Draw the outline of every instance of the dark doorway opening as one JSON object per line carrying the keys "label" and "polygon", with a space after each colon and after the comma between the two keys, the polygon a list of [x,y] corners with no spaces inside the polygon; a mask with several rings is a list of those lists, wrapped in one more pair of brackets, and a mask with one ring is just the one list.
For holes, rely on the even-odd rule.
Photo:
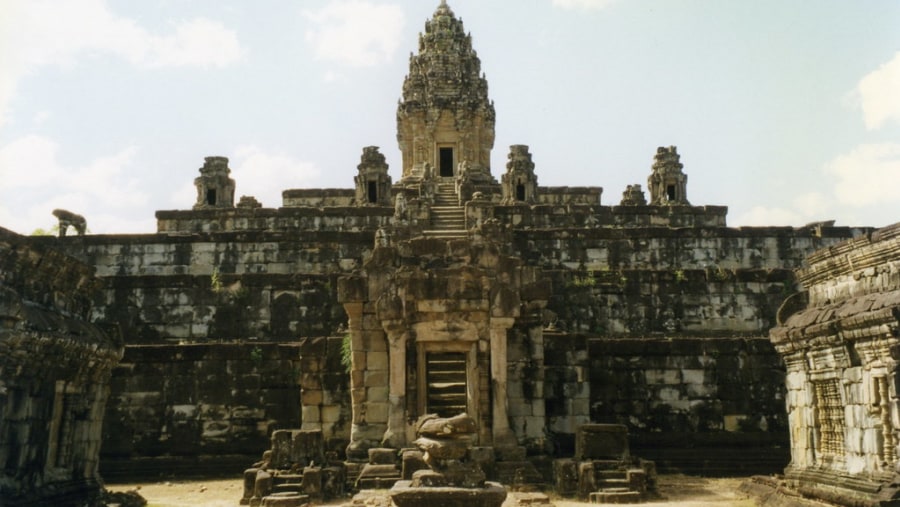
{"label": "dark doorway opening", "polygon": [[454,177],[453,160],[453,148],[443,147],[439,149],[439,171],[441,177]]}
{"label": "dark doorway opening", "polygon": [[675,186],[673,185],[669,185],[666,187],[667,199],[670,201],[675,201],[676,199],[676,193]]}
{"label": "dark doorway opening", "polygon": [[520,184],[519,183],[516,187],[516,200],[521,201],[525,201],[525,189],[524,185]]}
{"label": "dark doorway opening", "polygon": [[208,189],[206,193],[206,203],[211,206],[217,205],[216,204],[216,190],[214,189]]}
{"label": "dark doorway opening", "polygon": [[369,204],[370,203],[377,203],[378,201],[377,183],[374,181],[368,181],[367,194]]}
{"label": "dark doorway opening", "polygon": [[426,409],[428,413],[435,413],[442,417],[450,417],[467,411],[467,385],[466,354],[454,352],[429,352],[426,357],[426,375],[427,405]]}

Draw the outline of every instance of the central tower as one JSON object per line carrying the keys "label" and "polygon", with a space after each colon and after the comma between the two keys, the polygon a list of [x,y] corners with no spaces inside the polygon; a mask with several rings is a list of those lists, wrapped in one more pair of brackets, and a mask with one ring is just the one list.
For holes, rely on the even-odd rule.
{"label": "central tower", "polygon": [[410,70],[405,79],[397,114],[397,137],[402,156],[402,182],[413,182],[442,177],[447,178],[458,176],[459,167],[464,167],[469,178],[473,180],[493,181],[490,172],[490,153],[494,143],[495,110],[488,96],[488,86],[485,76],[481,74],[480,61],[472,47],[471,35],[465,33],[461,19],[457,19],[446,2],[442,1],[431,19],[425,22],[425,34],[419,33],[419,54],[410,56]]}

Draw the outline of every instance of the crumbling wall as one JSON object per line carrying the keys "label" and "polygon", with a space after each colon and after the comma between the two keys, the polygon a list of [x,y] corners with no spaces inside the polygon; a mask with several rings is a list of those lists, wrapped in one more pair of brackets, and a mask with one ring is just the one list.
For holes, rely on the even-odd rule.
{"label": "crumbling wall", "polygon": [[[542,205],[528,208],[531,218],[504,232],[503,249],[526,264],[540,269],[553,288],[542,322],[510,328],[507,367],[510,430],[533,452],[564,446],[573,424],[607,416],[594,405],[605,396],[593,391],[603,366],[579,363],[589,354],[588,344],[600,339],[657,339],[664,336],[677,341],[762,337],[775,321],[777,308],[795,287],[792,271],[812,249],[831,244],[859,232],[848,228],[751,228],[697,227],[724,217],[724,208],[669,207],[664,211],[638,206],[603,207]],[[184,232],[133,236],[89,236],[65,239],[68,250],[97,267],[108,283],[94,310],[95,317],[119,324],[129,344],[185,345],[245,342],[283,344],[302,338],[343,334],[348,318],[337,299],[337,279],[362,268],[373,252],[376,225],[392,210],[376,206],[354,212],[349,208],[233,209],[217,211],[160,212],[157,218]],[[583,342],[575,361],[560,369],[542,360],[554,346],[533,330],[541,328]],[[725,417],[753,414],[723,413],[716,429],[676,440],[652,440],[687,462],[694,457],[684,450],[684,442],[716,442],[742,432],[725,431]],[[310,388],[302,397],[303,424],[319,416],[325,425],[350,414],[350,405],[319,404],[318,388]],[[659,433],[653,413],[635,412],[628,423],[644,439]],[[598,227],[590,220],[605,216],[612,224],[627,214],[630,224],[689,223],[694,227]],[[771,430],[757,433],[749,442],[784,442],[778,426],[766,417]],[[160,410],[153,398],[137,394],[130,403],[135,411],[142,403]],[[131,457],[159,451],[147,444],[132,451]],[[386,367],[384,361],[367,364],[369,376],[380,374],[371,367]],[[122,393],[141,393],[139,385],[127,385]],[[646,396],[663,397],[662,390],[647,390]],[[486,415],[490,409],[486,395],[480,408]],[[519,206],[497,207],[501,214]],[[368,351],[386,359],[387,351]],[[347,375],[342,369],[330,368],[336,374]],[[220,228],[222,232],[195,232]]]}
{"label": "crumbling wall", "polygon": [[833,229],[821,234],[787,228],[715,229],[680,229],[666,228],[622,229],[615,228],[593,229],[568,228],[556,230],[516,231],[515,247],[523,259],[542,268],[553,279],[554,295],[548,303],[548,323],[560,330],[608,336],[641,336],[657,332],[672,336],[689,335],[729,336],[736,333],[763,336],[775,322],[775,314],[783,299],[794,291],[793,268],[800,266],[805,256],[817,248],[843,240],[856,232],[850,229]]}
{"label": "crumbling wall", "polygon": [[97,495],[101,484],[98,468],[102,423],[110,373],[123,351],[121,342],[88,321],[91,296],[100,287],[92,269],[53,248],[33,245],[25,238],[0,228],[0,504],[11,506],[75,504]]}
{"label": "crumbling wall", "polygon": [[245,208],[156,211],[158,233],[202,233],[236,231],[278,231],[297,230],[339,232],[355,232],[375,229],[388,223],[394,212],[393,206],[356,207],[351,205],[354,194],[352,189],[348,192],[317,189],[313,190],[285,190],[285,208]]}
{"label": "crumbling wall", "polygon": [[895,479],[900,438],[900,399],[897,394],[900,335],[900,223],[819,251],[809,256],[809,265],[796,273],[807,291],[792,296],[779,310],[779,325],[771,331],[770,338],[787,365],[786,404],[790,428],[791,464],[784,470],[788,485],[808,496],[846,505],[884,505],[897,503],[900,495]]}
{"label": "crumbling wall", "polygon": [[342,451],[349,439],[349,398],[346,373],[341,365],[341,337],[304,339],[293,343],[237,343],[131,346],[112,376],[110,400],[107,407],[102,452],[104,476],[156,476],[161,473],[197,473],[198,464],[204,473],[238,471],[257,458],[267,446],[274,430],[291,428],[322,429],[328,450]]}
{"label": "crumbling wall", "polygon": [[543,332],[541,351],[535,351],[526,334],[512,334],[509,342],[510,362],[510,412],[516,432],[532,453],[549,452],[561,457],[574,453],[574,439],[578,426],[594,422],[627,425],[631,442],[639,455],[657,460],[660,468],[708,474],[764,473],[782,467],[787,461],[787,420],[783,408],[785,367],[766,338],[659,337],[613,338],[547,331]]}
{"label": "crumbling wall", "polygon": [[262,341],[282,341],[311,336],[328,336],[347,322],[343,309],[336,301],[336,279],[342,273],[357,268],[373,242],[371,233],[310,233],[228,233],[175,236],[151,235],[115,236],[86,236],[67,243],[68,251],[95,266],[108,283],[94,307],[94,319],[119,324],[127,343],[186,343],[256,339]]}

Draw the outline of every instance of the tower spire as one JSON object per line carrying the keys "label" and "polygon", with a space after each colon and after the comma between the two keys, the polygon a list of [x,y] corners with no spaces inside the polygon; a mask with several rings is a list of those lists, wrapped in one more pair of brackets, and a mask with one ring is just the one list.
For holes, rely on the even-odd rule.
{"label": "tower spire", "polygon": [[424,34],[420,32],[418,54],[410,56],[409,73],[404,80],[401,99],[397,110],[398,141],[403,157],[403,179],[415,181],[430,177],[456,177],[461,166],[477,178],[489,179],[490,154],[494,141],[495,110],[488,96],[487,82],[481,71],[481,63],[472,47],[471,36],[465,32],[462,21],[456,17],[445,0],[441,0],[431,19],[426,21]]}

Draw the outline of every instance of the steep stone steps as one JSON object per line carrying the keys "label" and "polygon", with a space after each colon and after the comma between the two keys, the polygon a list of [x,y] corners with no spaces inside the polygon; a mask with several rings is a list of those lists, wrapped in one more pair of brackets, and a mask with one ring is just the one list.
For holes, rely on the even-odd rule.
{"label": "steep stone steps", "polygon": [[439,183],[434,196],[434,203],[431,209],[431,229],[424,231],[425,236],[446,239],[462,238],[466,236],[464,207],[459,206],[457,193],[453,183]]}

